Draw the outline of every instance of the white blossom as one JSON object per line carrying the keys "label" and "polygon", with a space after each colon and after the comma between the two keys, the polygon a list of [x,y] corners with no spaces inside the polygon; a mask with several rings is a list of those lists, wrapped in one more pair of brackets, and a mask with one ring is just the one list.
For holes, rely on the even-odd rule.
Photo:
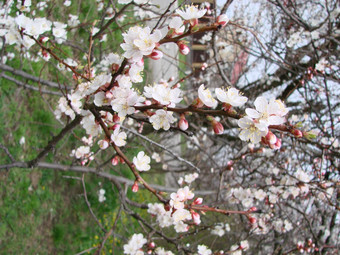
{"label": "white blossom", "polygon": [[162,109],[158,110],[157,110],[155,114],[150,117],[149,119],[153,126],[155,130],[160,130],[158,129],[162,128],[165,130],[171,129],[170,128],[170,124],[175,122],[175,118],[172,116],[172,112],[168,112]]}
{"label": "white blossom", "polygon": [[104,202],[106,199],[105,194],[105,190],[104,189],[100,189],[98,193],[98,199],[100,203]]}
{"label": "white blossom", "polygon": [[54,22],[53,25],[54,26],[52,31],[54,36],[55,36],[57,43],[60,44],[66,40],[67,38],[67,32],[65,28],[67,27],[67,25],[59,22]]}
{"label": "white blossom", "polygon": [[197,179],[199,175],[197,174],[199,173],[195,173],[186,175],[185,174],[184,181],[189,184],[196,180]]}
{"label": "white blossom", "polygon": [[175,16],[177,17],[175,17],[170,21],[169,26],[170,29],[173,29],[176,34],[182,34],[184,32],[185,28],[185,26],[183,24],[183,20],[179,17]]}
{"label": "white blossom", "polygon": [[317,64],[315,65],[315,69],[319,71],[320,72],[324,72],[326,67],[330,64],[329,63],[325,58],[321,58]]}
{"label": "white blossom", "polygon": [[148,86],[144,87],[145,92],[144,93],[145,97],[152,98],[160,103],[160,104],[170,106],[168,107],[173,107],[183,99],[180,96],[182,92],[179,88],[170,88],[168,84],[166,83],[162,83],[160,84],[156,84],[153,86]]}
{"label": "white blossom", "polygon": [[124,246],[124,254],[132,255],[136,255],[137,251],[143,247],[147,242],[147,241],[142,234],[134,234],[129,241],[127,245],[126,243]]}
{"label": "white blossom", "polygon": [[222,237],[225,233],[224,227],[223,224],[218,224],[218,226],[217,224],[211,232],[211,234],[216,235],[220,237]]}
{"label": "white blossom", "polygon": [[264,97],[259,97],[255,100],[254,104],[256,108],[256,110],[251,108],[247,108],[246,110],[246,114],[250,117],[254,119],[256,119],[261,123],[263,123],[267,125],[267,126],[272,125],[279,125],[284,123],[286,118],[282,117],[288,113],[287,109],[284,105],[281,100],[276,100],[272,99],[268,102]]}
{"label": "white blossom", "polygon": [[179,222],[175,222],[175,224],[174,228],[177,233],[187,232],[188,230],[188,225],[186,224],[182,221],[177,221]]}
{"label": "white blossom", "polygon": [[204,16],[207,10],[205,9],[199,9],[195,6],[193,5],[189,5],[191,6],[185,6],[187,7],[183,10],[177,9],[176,12],[178,14],[185,20],[198,19]]}
{"label": "white blossom", "polygon": [[173,214],[172,217],[174,221],[174,223],[178,223],[180,221],[191,220],[192,218],[191,214],[188,210],[184,209],[180,209],[176,210]]}
{"label": "white blossom", "polygon": [[201,255],[211,255],[212,253],[213,252],[209,249],[208,248],[207,246],[203,245],[198,245],[197,250],[198,248],[198,254]]}
{"label": "white blossom", "polygon": [[126,144],[126,140],[127,136],[125,132],[120,132],[120,129],[118,128],[116,128],[111,136],[111,140],[113,141],[116,146],[121,147],[125,145]]}
{"label": "white blossom", "polygon": [[99,124],[96,123],[94,115],[91,114],[93,113],[86,113],[86,116],[82,119],[81,123],[83,127],[86,131],[87,134],[92,136],[95,137],[102,132],[102,129]]}
{"label": "white blossom", "polygon": [[198,90],[198,94],[199,98],[205,105],[209,107],[214,108],[217,106],[217,102],[213,97],[209,89],[205,89],[204,85],[202,84],[199,88]]}
{"label": "white blossom", "polygon": [[162,37],[161,30],[155,30],[151,35],[151,29],[148,27],[142,28],[138,26],[130,28],[127,32],[123,34],[124,39],[124,43],[121,44],[121,46],[125,52],[123,56],[130,59],[134,62],[137,62],[141,60],[144,55],[150,55],[158,42]]}
{"label": "white blossom", "polygon": [[69,7],[70,6],[72,2],[69,0],[65,0],[64,2],[64,6]]}
{"label": "white blossom", "polygon": [[142,171],[146,171],[150,170],[150,161],[151,161],[149,156],[145,155],[144,151],[140,151],[137,156],[133,158],[133,162],[137,169],[137,170]]}
{"label": "white blossom", "polygon": [[238,107],[244,105],[247,101],[248,100],[247,97],[240,95],[240,93],[237,89],[233,88],[229,88],[227,91],[223,89],[217,88],[215,89],[215,93],[217,97],[222,103],[226,103],[231,105],[235,107]]}
{"label": "white blossom", "polygon": [[160,247],[157,247],[155,251],[156,255],[173,255],[175,254],[170,251],[166,251],[164,248]]}
{"label": "white blossom", "polygon": [[249,141],[254,144],[258,143],[261,141],[261,137],[265,136],[268,132],[268,129],[266,124],[260,123],[255,123],[251,118],[247,117],[244,117],[240,119],[239,118],[238,123],[239,127],[242,129],[239,135],[240,139],[244,141]]}

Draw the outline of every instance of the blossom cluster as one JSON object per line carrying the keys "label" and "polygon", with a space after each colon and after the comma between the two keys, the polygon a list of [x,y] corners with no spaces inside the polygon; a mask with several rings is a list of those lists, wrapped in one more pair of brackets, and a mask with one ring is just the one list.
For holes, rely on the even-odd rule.
{"label": "blossom cluster", "polygon": [[[140,95],[139,91],[133,88],[133,83],[138,83],[144,81],[141,74],[144,69],[144,62],[143,57],[149,57],[153,59],[159,59],[162,54],[158,49],[161,40],[164,36],[160,30],[152,30],[148,27],[133,26],[127,32],[123,34],[124,41],[121,45],[124,51],[123,55],[128,61],[122,73],[118,75],[112,80],[112,76],[105,74],[94,75],[96,74],[91,72],[90,80],[81,83],[65,97],[60,98],[58,106],[55,112],[56,117],[59,118],[64,114],[72,119],[77,115],[85,116],[81,122],[87,134],[96,137],[101,133],[99,125],[89,111],[84,109],[84,99],[94,95],[93,102],[97,107],[110,106],[119,118],[118,123],[116,116],[109,113],[103,113],[103,121],[113,132],[111,139],[118,146],[124,146],[126,143],[126,134],[119,131],[119,126],[115,126],[115,123],[121,124],[125,117],[136,112],[136,106],[141,106],[150,104],[150,99],[152,104],[160,105],[168,107],[174,107],[183,100],[179,84],[170,85],[167,81],[161,81],[155,85],[144,86],[144,93]],[[182,10],[177,10],[178,16],[174,17],[169,26],[169,31],[174,29],[175,33],[167,33],[169,38],[181,33],[185,23],[184,21],[192,21],[201,17],[205,14],[206,10],[198,8],[192,5]],[[167,131],[176,120],[172,112],[165,109],[157,109],[159,110],[145,112],[148,116],[150,122],[153,126],[155,130],[163,129]],[[99,65],[103,71],[112,70],[117,71],[122,64],[123,58],[116,54],[110,53]],[[230,89],[227,96],[223,90],[218,91],[218,96],[226,104],[236,105],[238,93]],[[188,129],[188,123],[183,113],[178,124],[182,130]],[[111,141],[105,139],[99,141],[98,144],[101,149],[106,149]],[[224,25],[227,23],[227,18],[221,15],[218,22]],[[199,94],[205,96],[208,91],[202,92],[200,87]],[[56,34],[62,39],[61,31],[56,30]],[[244,97],[242,97],[239,105],[243,104]],[[207,100],[202,100],[210,106]],[[59,29],[63,26],[56,24]],[[145,4],[145,2],[138,2],[138,4]],[[125,4],[130,1],[121,1]]]}
{"label": "blossom cluster", "polygon": [[[184,186],[186,187],[181,188],[175,193],[171,193],[170,198],[169,204],[169,208],[166,209],[163,204],[158,203],[152,204],[148,204],[148,213],[155,216],[158,223],[162,228],[167,227],[174,225],[175,231],[180,233],[188,231],[189,227],[188,222],[191,221],[196,225],[200,224],[201,220],[199,214],[193,210],[186,209],[186,204],[194,198],[194,193],[190,190],[189,186]],[[190,204],[194,205],[198,205],[202,203],[202,198],[197,198]]]}
{"label": "blossom cluster", "polygon": [[13,1],[9,1],[8,9],[4,8],[0,10],[0,36],[5,36],[5,43],[9,45],[16,45],[19,49],[22,45],[26,51],[29,49],[35,44],[35,40],[33,38],[37,39],[41,36],[42,43],[46,41],[50,35],[44,35],[48,32],[52,32],[52,34],[56,40],[57,43],[63,43],[67,38],[67,33],[66,29],[67,25],[57,21],[53,22],[43,17],[32,18],[28,17],[25,13],[30,11],[31,1],[22,1],[25,3],[23,5],[19,4],[16,7],[20,10],[20,14],[15,17],[14,18],[6,13],[6,11],[12,8]]}
{"label": "blossom cluster", "polygon": [[246,116],[238,120],[238,125],[242,130],[239,136],[241,140],[248,141],[255,144],[260,142],[261,140],[272,148],[277,149],[281,147],[281,140],[268,130],[269,125],[281,125],[286,121],[284,116],[288,113],[288,109],[286,108],[281,100],[277,100],[271,99],[268,103],[268,100],[263,97],[258,97],[254,103],[256,109],[250,108],[246,108]]}
{"label": "blossom cluster", "polygon": [[124,254],[133,255],[141,255],[145,253],[140,249],[147,243],[147,241],[142,234],[134,234],[130,239],[128,243],[124,245]]}

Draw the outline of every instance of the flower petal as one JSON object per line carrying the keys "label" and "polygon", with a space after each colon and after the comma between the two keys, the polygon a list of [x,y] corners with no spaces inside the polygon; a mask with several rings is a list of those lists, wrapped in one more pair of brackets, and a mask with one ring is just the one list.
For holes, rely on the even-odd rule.
{"label": "flower petal", "polygon": [[262,97],[258,97],[255,101],[254,104],[256,108],[257,111],[263,113],[267,111],[268,102],[266,98]]}
{"label": "flower petal", "polygon": [[247,108],[245,111],[248,116],[252,118],[255,118],[256,119],[261,117],[262,116],[259,112],[254,109],[250,108]]}

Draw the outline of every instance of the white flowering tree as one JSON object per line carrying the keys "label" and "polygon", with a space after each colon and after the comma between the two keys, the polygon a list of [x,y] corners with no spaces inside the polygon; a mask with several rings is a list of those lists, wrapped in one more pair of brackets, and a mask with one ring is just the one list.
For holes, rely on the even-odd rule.
{"label": "white flowering tree", "polygon": [[[138,233],[126,232],[120,233],[125,244],[117,248],[120,254],[298,254],[337,254],[339,250],[339,114],[339,6],[337,1],[261,1],[218,1],[218,9],[205,3],[198,7],[183,1],[167,1],[167,8],[162,10],[151,0],[91,1],[97,15],[82,15],[82,4],[78,5],[78,12],[70,13],[66,10],[79,3],[75,1],[57,1],[66,13],[52,14],[52,1],[22,1],[3,1],[0,10],[1,62],[1,78],[39,94],[51,103],[56,118],[63,126],[33,158],[22,160],[13,157],[5,140],[1,143],[3,162],[0,169],[34,168],[76,172],[80,175],[85,199],[91,214],[102,230],[100,243],[85,251],[100,253],[106,250],[106,240],[117,231],[116,226],[122,211],[133,221],[139,222],[141,227]],[[117,191],[121,206],[112,228],[105,229],[96,216],[96,208],[91,207],[86,195],[85,176],[95,175],[112,183]],[[161,61],[167,54],[167,45],[176,45],[179,55],[173,58],[173,62],[180,70],[178,77],[149,81],[147,63]],[[191,47],[190,40],[196,34],[204,34],[201,40],[210,56],[200,70],[189,68]],[[70,151],[56,150],[64,137],[80,128],[84,135]],[[39,77],[20,67],[26,63],[44,62]],[[171,173],[178,181],[169,187],[152,176],[156,173],[168,178]],[[181,137],[176,149],[167,145],[177,134]],[[99,202],[104,203],[108,192],[101,188],[98,192]],[[126,178],[118,170],[126,167],[134,178]],[[152,194],[145,199],[135,195],[141,192]],[[46,159],[47,154],[60,156]],[[200,21],[210,14],[207,22]],[[20,59],[19,67],[14,59]],[[133,193],[127,192],[127,186]]]}

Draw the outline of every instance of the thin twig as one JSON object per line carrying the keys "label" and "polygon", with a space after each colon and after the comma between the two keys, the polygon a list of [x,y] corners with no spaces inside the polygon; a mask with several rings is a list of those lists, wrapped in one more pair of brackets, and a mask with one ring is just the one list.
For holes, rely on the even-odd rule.
{"label": "thin twig", "polygon": [[97,246],[96,246],[89,248],[74,255],[81,255],[89,252],[97,248]]}
{"label": "thin twig", "polygon": [[[54,163],[38,162],[35,166],[36,168],[49,169],[57,170],[62,171],[69,171],[81,173],[90,173],[102,178],[107,179],[110,181],[114,181],[121,184],[125,184],[131,187],[134,183],[134,181],[127,178],[110,174],[110,173],[99,171],[95,168],[83,166],[71,166]],[[13,163],[2,165],[0,165],[0,169],[15,168],[29,168],[28,162],[13,162]],[[174,187],[167,187],[160,185],[154,184],[150,184],[151,187],[160,191],[171,193],[169,192],[176,192],[178,189]],[[203,196],[216,194],[216,192],[212,190],[196,190],[195,194]],[[137,205],[133,205],[133,201],[131,201],[131,205],[135,206]]]}
{"label": "thin twig", "polygon": [[32,160],[27,163],[29,167],[33,167],[52,150],[57,143],[69,132],[73,129],[81,122],[83,116],[77,115],[74,120],[64,127],[57,136],[54,136],[49,142],[45,148]]}
{"label": "thin twig", "polygon": [[59,86],[57,83],[41,79],[40,78],[29,74],[21,70],[18,70],[10,66],[4,64],[0,64],[0,68],[1,70],[10,72],[15,75],[21,76],[22,77],[44,85],[55,88],[59,88]]}
{"label": "thin twig", "polygon": [[53,95],[62,96],[62,93],[54,91],[52,91],[41,89],[38,88],[27,84],[16,79],[3,73],[1,73],[0,76],[0,78],[3,78],[7,80],[11,81],[20,86],[33,91],[39,92],[43,94],[49,94]]}
{"label": "thin twig", "polygon": [[86,189],[85,182],[84,178],[85,174],[82,174],[82,183],[84,195],[85,201],[92,216],[97,223],[97,224],[105,234],[106,232],[106,231],[103,227],[94,213],[91,207],[91,205],[88,200],[87,195]]}
{"label": "thin twig", "polygon": [[133,133],[133,134],[138,136],[152,144],[153,144],[166,151],[176,158],[180,161],[185,163],[193,168],[198,172],[200,173],[201,170],[191,162],[181,157],[166,147],[160,144],[137,132],[131,129],[127,128],[123,126],[121,126],[121,128],[126,130],[129,132]]}
{"label": "thin twig", "polygon": [[163,13],[158,20],[156,24],[153,28],[151,32],[152,34],[154,31],[157,27],[163,18],[166,14],[167,13],[169,12],[171,7],[177,0],[173,0],[168,6],[167,8]]}
{"label": "thin twig", "polygon": [[15,160],[14,158],[9,151],[7,147],[0,143],[0,148],[4,150],[7,155],[10,159],[12,163],[16,161]]}
{"label": "thin twig", "polygon": [[[167,203],[167,199],[163,199],[165,198],[161,195],[165,195],[163,194],[165,193],[158,191],[152,187],[144,180],[136,169],[134,165],[120,149],[119,147],[114,144],[112,141],[111,145],[120,157],[121,157],[131,170],[135,177],[137,182],[140,182],[143,186],[157,197],[159,201],[164,202],[162,203]],[[101,118],[99,112],[95,109],[94,105],[88,105],[88,108],[95,117],[96,120],[102,128],[105,134],[107,139],[111,140],[111,134],[107,127]]]}

